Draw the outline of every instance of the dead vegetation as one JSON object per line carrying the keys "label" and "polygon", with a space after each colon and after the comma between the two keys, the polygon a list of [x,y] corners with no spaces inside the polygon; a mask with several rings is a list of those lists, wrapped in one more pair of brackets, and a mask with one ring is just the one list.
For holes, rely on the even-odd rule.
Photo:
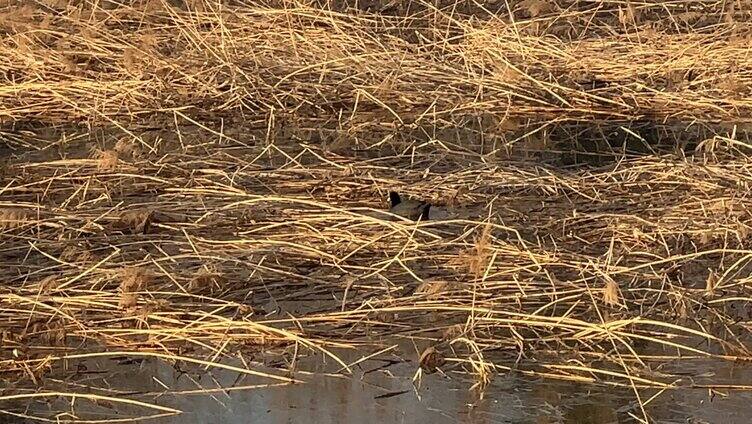
{"label": "dead vegetation", "polygon": [[[292,356],[315,351],[336,359],[342,348],[374,352],[406,340],[416,340],[415,369],[472,374],[481,393],[499,372],[624,387],[639,393],[686,387],[679,374],[656,370],[665,365],[700,358],[748,363],[752,312],[749,128],[752,123],[751,3],[747,2],[624,2],[534,1],[490,3],[483,8],[466,2],[345,4],[184,2],[114,2],[0,2],[0,141],[0,153],[8,157],[0,176],[0,298],[0,376],[10,388],[0,402],[43,396],[23,382],[39,382],[52,369],[75,359],[118,354],[228,368],[222,360],[253,354]],[[378,213],[392,188],[432,203],[444,216],[419,223],[388,221]],[[251,360],[236,370],[271,384],[290,381],[284,369],[262,374]],[[751,390],[749,385],[698,376],[692,387]],[[117,403],[127,398],[88,385],[84,394]],[[629,413],[649,422],[650,408],[641,402]],[[157,413],[175,413],[157,403],[141,404]],[[58,391],[69,395],[82,389],[72,382]]]}

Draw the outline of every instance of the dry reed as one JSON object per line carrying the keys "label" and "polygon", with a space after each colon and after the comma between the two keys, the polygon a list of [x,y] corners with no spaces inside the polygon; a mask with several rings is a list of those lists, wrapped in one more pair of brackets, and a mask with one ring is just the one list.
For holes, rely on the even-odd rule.
{"label": "dry reed", "polygon": [[[749,197],[752,173],[747,133],[752,123],[752,57],[749,53],[752,4],[724,7],[722,2],[509,2],[513,11],[487,10],[474,3],[395,3],[383,11],[301,2],[167,2],[152,0],[115,3],[5,1],[0,7],[0,76],[0,132],[8,158],[0,178],[0,283],[1,378],[18,392],[0,393],[0,402],[36,397],[23,381],[40,382],[51,369],[78,358],[130,354],[228,369],[223,360],[251,353],[290,356],[290,349],[324,353],[349,368],[336,354],[343,349],[383,348],[391,341],[407,338],[432,341],[416,362],[427,371],[469,372],[480,392],[500,372],[626,387],[638,394],[647,388],[675,389],[679,376],[654,372],[656,365],[702,357],[722,361],[749,361],[752,299]],[[388,220],[378,213],[390,188],[429,200],[447,216],[418,224]],[[264,373],[250,365],[233,369],[272,384],[291,381],[282,369]],[[721,380],[696,382],[698,387],[732,387]],[[588,165],[569,166],[591,155],[601,157]],[[106,393],[82,395],[118,402]],[[172,413],[171,409],[151,404],[155,412]],[[48,396],[74,396],[68,389]]]}

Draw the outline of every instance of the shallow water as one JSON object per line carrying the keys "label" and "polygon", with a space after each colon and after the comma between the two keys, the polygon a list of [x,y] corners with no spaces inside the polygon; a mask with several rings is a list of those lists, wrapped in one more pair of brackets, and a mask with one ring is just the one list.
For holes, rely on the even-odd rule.
{"label": "shallow water", "polygon": [[[172,366],[156,359],[99,358],[68,364],[67,369],[54,371],[45,388],[49,390],[87,392],[83,385],[99,388],[98,393],[114,397],[122,397],[179,409],[183,414],[148,420],[154,423],[293,423],[297,422],[338,423],[360,422],[371,423],[609,423],[636,422],[630,413],[642,416],[631,390],[601,388],[567,382],[528,379],[509,374],[496,376],[481,400],[469,387],[474,382],[466,376],[456,373],[423,375],[418,388],[413,382],[417,363],[383,355],[377,360],[368,360],[354,366],[352,376],[334,374],[341,366],[320,356],[302,359],[297,366],[312,372],[296,372],[294,377],[306,383],[259,387],[269,380],[219,369],[205,370],[189,366]],[[748,423],[752,417],[752,392],[717,391],[714,395],[706,389],[681,389],[665,392],[645,406],[652,423]],[[19,405],[0,405],[1,409],[9,409],[35,416],[88,419],[136,418],[155,413],[143,408],[100,401],[95,404],[79,397],[72,406],[69,398],[58,397],[44,401],[34,400],[26,408]],[[714,363],[703,360],[681,368],[688,378],[700,384],[704,378],[747,385],[752,379],[752,367],[747,364]],[[643,403],[657,391],[640,391]],[[22,420],[6,421],[0,415],[0,422],[32,422]]]}

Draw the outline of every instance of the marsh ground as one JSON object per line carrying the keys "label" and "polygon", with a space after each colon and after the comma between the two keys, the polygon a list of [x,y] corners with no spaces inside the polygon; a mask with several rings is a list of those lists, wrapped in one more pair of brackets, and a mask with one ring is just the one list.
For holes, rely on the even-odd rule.
{"label": "marsh ground", "polygon": [[[163,414],[161,421],[219,419],[233,421],[294,422],[314,415],[320,423],[355,416],[398,422],[432,421],[505,422],[748,422],[751,311],[750,112],[752,106],[751,5],[746,2],[404,2],[336,3],[4,1],[1,5],[0,105],[0,328],[2,332],[0,408],[8,419],[68,422],[127,419]],[[388,190],[433,203],[431,219],[418,223],[387,216]]]}

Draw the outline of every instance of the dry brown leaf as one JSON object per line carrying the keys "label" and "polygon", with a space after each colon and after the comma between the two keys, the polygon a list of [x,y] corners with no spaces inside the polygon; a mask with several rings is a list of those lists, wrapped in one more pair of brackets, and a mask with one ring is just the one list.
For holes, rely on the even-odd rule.
{"label": "dry brown leaf", "polygon": [[16,208],[12,207],[10,208],[0,208],[0,230],[19,228],[36,220],[36,217],[31,210],[24,208]]}
{"label": "dry brown leaf", "polygon": [[689,12],[684,12],[674,15],[675,18],[681,21],[686,24],[691,24],[706,15],[700,12],[691,11],[687,11]]}
{"label": "dry brown leaf", "polygon": [[138,299],[138,292],[145,290],[153,278],[150,272],[142,268],[136,267],[122,269],[120,277],[121,281],[120,288],[120,296],[118,306],[126,311],[131,312],[137,307]]}
{"label": "dry brown leaf", "polygon": [[554,2],[542,0],[525,0],[519,3],[519,7],[527,11],[530,17],[536,17],[549,12],[552,11],[555,6]]}
{"label": "dry brown leaf", "polygon": [[97,157],[97,166],[99,170],[112,170],[118,167],[119,158],[118,153],[114,150],[106,150],[98,152]]}
{"label": "dry brown leaf", "polygon": [[122,213],[117,221],[113,224],[113,229],[138,234],[148,234],[151,230],[151,226],[154,221],[155,213],[150,210],[136,210],[134,211],[127,211]]}
{"label": "dry brown leaf", "polygon": [[741,95],[746,94],[749,90],[749,86],[742,80],[738,77],[734,75],[726,75],[719,78],[716,87],[720,89],[728,92],[734,95]]}
{"label": "dry brown leaf", "polygon": [[450,326],[445,329],[442,334],[442,340],[452,340],[460,336],[464,333],[464,327],[460,324],[457,324]]}
{"label": "dry brown leaf", "polygon": [[226,286],[227,280],[221,273],[215,272],[211,272],[201,269],[191,280],[188,285],[188,290],[191,292],[199,292],[203,290],[208,290],[209,292],[213,292],[220,290]]}
{"label": "dry brown leaf", "polygon": [[498,130],[504,132],[514,132],[524,127],[517,119],[507,117],[500,122],[497,127]]}
{"label": "dry brown leaf", "polygon": [[137,152],[138,149],[132,139],[128,138],[120,138],[116,143],[113,149],[120,156],[127,158],[133,158]]}
{"label": "dry brown leaf", "polygon": [[51,275],[42,279],[39,283],[39,289],[40,293],[46,293],[55,290],[62,282],[60,276],[55,275]]}
{"label": "dry brown leaf", "polygon": [[681,299],[680,301],[678,311],[679,309],[679,314],[680,318],[685,319],[687,319],[689,315],[687,304],[685,300]]}
{"label": "dry brown leaf", "polygon": [[449,283],[446,281],[424,281],[416,290],[414,294],[425,295],[427,299],[432,300],[438,300],[441,296],[439,295],[446,293],[449,288]]}
{"label": "dry brown leaf", "polygon": [[127,293],[142,291],[147,288],[153,277],[149,271],[139,267],[131,267],[123,269],[120,276],[121,281],[120,288],[122,292]]}
{"label": "dry brown leaf", "polygon": [[436,372],[439,368],[445,364],[445,359],[435,347],[432,346],[425,349],[421,354],[419,361],[419,365],[426,373],[430,374]]}
{"label": "dry brown leaf", "polygon": [[708,295],[713,295],[717,286],[719,282],[719,277],[717,273],[709,268],[709,273],[706,280],[706,284],[705,293]]}
{"label": "dry brown leaf", "polygon": [[726,10],[724,13],[724,22],[728,24],[733,24],[735,21],[734,15],[735,13],[735,1],[728,1],[727,4]]}
{"label": "dry brown leaf", "polygon": [[127,311],[131,311],[137,307],[138,296],[134,293],[121,293],[118,304],[119,308]]}
{"label": "dry brown leaf", "polygon": [[750,233],[750,227],[744,223],[738,220],[737,225],[737,231],[738,235],[741,240],[745,240],[749,237]]}
{"label": "dry brown leaf", "polygon": [[606,282],[603,294],[603,301],[605,305],[612,306],[617,306],[621,304],[621,300],[620,291],[618,285],[615,281],[609,279]]}
{"label": "dry brown leaf", "polygon": [[75,263],[85,263],[90,262],[96,260],[95,254],[90,250],[86,248],[73,245],[69,245],[61,252],[60,259],[66,262]]}

